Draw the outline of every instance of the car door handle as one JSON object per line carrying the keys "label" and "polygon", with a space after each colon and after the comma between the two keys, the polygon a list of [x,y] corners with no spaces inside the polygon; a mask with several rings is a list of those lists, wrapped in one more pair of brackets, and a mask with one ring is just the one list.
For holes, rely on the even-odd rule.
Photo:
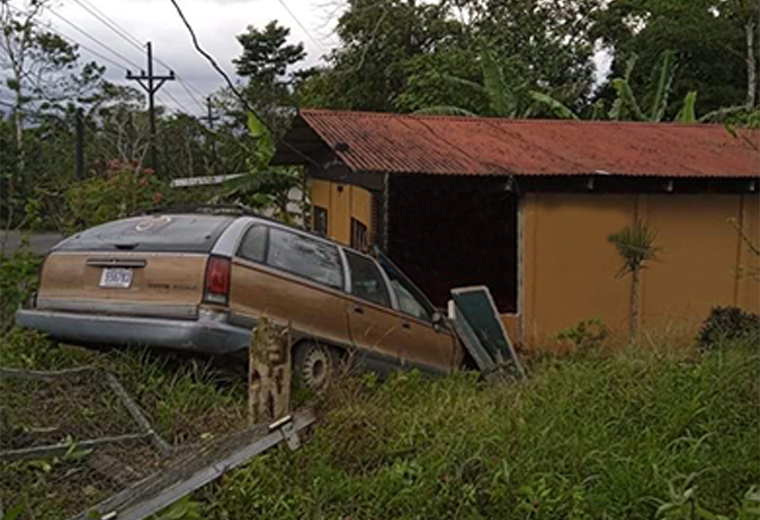
{"label": "car door handle", "polygon": [[410,329],[411,327],[409,323],[404,323],[403,322],[402,327],[406,329]]}
{"label": "car door handle", "polygon": [[354,311],[358,314],[364,314],[364,309],[362,307],[358,307],[358,306],[354,308]]}

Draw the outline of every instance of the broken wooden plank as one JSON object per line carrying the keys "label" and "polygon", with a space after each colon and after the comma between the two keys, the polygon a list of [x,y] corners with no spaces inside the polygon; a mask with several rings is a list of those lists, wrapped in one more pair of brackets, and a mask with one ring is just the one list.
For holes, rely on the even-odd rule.
{"label": "broken wooden plank", "polygon": [[87,366],[77,368],[54,371],[46,371],[24,370],[5,368],[0,368],[0,379],[6,378],[11,379],[16,379],[51,382],[61,377],[68,377],[79,376],[91,372],[97,371],[97,368]]}
{"label": "broken wooden plank", "polygon": [[137,403],[130,397],[124,388],[114,375],[109,372],[105,372],[106,379],[109,385],[118,396],[133,419],[143,431],[145,434],[149,435],[151,441],[155,448],[164,456],[170,456],[172,452],[172,447],[155,431]]}
{"label": "broken wooden plank", "polygon": [[295,443],[292,436],[312,425],[317,420],[311,408],[294,412],[290,421],[285,419],[271,425],[272,429],[265,424],[256,426],[210,443],[199,451],[190,453],[167,468],[138,483],[132,487],[117,494],[98,505],[81,513],[75,520],[86,520],[90,518],[112,518],[120,520],[141,520],[160,511],[169,505],[218,478],[223,474],[247,462],[251,459],[283,441],[287,441],[289,445]]}
{"label": "broken wooden plank", "polygon": [[[48,445],[26,448],[0,451],[0,460],[5,461],[9,461],[50,457],[59,456],[66,454],[73,444],[68,442],[52,445]],[[78,450],[83,449],[90,449],[109,444],[120,444],[145,440],[151,436],[145,432],[138,434],[129,434],[118,436],[76,441],[76,447]]]}

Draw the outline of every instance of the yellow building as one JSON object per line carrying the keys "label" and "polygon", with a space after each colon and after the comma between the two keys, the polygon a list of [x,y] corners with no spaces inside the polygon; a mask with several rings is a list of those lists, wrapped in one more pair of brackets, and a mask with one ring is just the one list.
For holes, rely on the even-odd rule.
{"label": "yellow building", "polygon": [[656,231],[660,257],[643,273],[640,302],[641,328],[648,337],[692,337],[714,305],[735,305],[754,312],[760,311],[760,286],[756,278],[740,275],[760,264],[733,226],[760,243],[760,153],[760,133],[754,130],[736,139],[719,125],[694,125],[486,119],[399,115],[303,110],[280,146],[276,159],[281,164],[304,164],[311,179],[314,229],[336,240],[364,249],[377,244],[442,308],[452,287],[483,284],[490,288],[513,338],[527,348],[555,345],[557,334],[583,320],[600,318],[617,337],[624,337],[628,316],[630,277],[616,277],[622,262],[606,237],[638,221]]}

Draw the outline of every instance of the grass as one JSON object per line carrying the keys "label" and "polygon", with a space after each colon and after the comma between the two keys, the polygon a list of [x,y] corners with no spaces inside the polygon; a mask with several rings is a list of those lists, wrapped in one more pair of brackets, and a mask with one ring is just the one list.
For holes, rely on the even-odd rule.
{"label": "grass", "polygon": [[[571,519],[652,519],[663,506],[671,507],[668,518],[691,518],[692,509],[737,517],[746,493],[760,481],[760,349],[755,345],[732,344],[708,353],[662,347],[603,356],[590,354],[568,358],[547,357],[533,362],[529,382],[492,387],[468,372],[431,380],[416,373],[400,373],[382,382],[370,374],[348,376],[316,402],[320,420],[311,437],[296,453],[278,447],[196,494],[191,505],[211,519],[457,519],[462,518]],[[0,340],[0,366],[32,369],[56,369],[87,365],[111,369],[145,410],[160,433],[175,444],[186,444],[224,433],[244,423],[246,393],[243,382],[221,381],[210,367],[200,362],[153,355],[143,350],[99,352],[52,344],[34,333],[13,331]],[[105,476],[98,468],[103,458],[131,457],[130,467],[151,469],[152,453],[138,450],[124,454],[99,451],[75,457],[0,465],[0,499],[10,505],[23,495],[35,518],[58,518],[116,489],[120,475]],[[37,418],[23,392],[0,381],[2,428],[53,424],[51,417]],[[97,425],[116,407],[102,394],[93,399],[86,416]],[[80,421],[58,422],[79,440],[89,434],[73,427]],[[101,481],[114,480],[110,488],[93,484],[92,475]]]}
{"label": "grass", "polygon": [[[62,378],[52,382],[0,380],[0,449],[9,449],[69,442],[71,452],[66,456],[0,463],[0,504],[9,507],[23,500],[25,518],[46,519],[68,518],[155,471],[166,462],[146,443],[130,446],[113,446],[91,452],[77,449],[76,441],[139,432],[123,406],[98,372],[75,377]],[[98,367],[112,372],[146,413],[157,432],[175,446],[189,445],[221,435],[245,425],[246,389],[242,381],[223,380],[211,365],[200,361],[155,354],[143,349],[130,349],[102,352],[51,343],[41,336],[29,331],[12,330],[0,338],[0,367],[40,370],[56,370],[85,366]]]}
{"label": "grass", "polygon": [[662,505],[671,504],[674,515],[689,488],[694,498],[683,507],[697,505],[707,511],[735,517],[746,492],[760,481],[760,358],[756,347],[734,345],[703,356],[693,352],[689,357],[630,352],[609,357],[586,356],[563,360],[547,358],[535,365],[529,383],[496,387],[479,382],[469,373],[428,380],[415,373],[398,374],[381,385],[373,376],[349,378],[327,395],[320,406],[322,417],[310,441],[294,454],[283,448],[258,458],[242,469],[229,474],[204,497],[208,518],[442,519],[481,518],[567,519],[602,518],[652,519]]}

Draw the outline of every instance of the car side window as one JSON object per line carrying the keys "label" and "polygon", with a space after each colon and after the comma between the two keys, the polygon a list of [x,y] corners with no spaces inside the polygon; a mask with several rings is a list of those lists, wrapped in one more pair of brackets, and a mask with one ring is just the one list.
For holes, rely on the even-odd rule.
{"label": "car side window", "polygon": [[396,295],[400,310],[415,317],[428,321],[432,321],[432,313],[424,302],[415,295],[416,291],[412,286],[408,285],[404,279],[396,276],[391,272],[387,272],[391,282],[391,285]]}
{"label": "car side window", "polygon": [[269,242],[266,263],[271,266],[306,278],[318,283],[324,284],[339,289],[343,289],[343,279],[342,264],[337,247],[322,242],[313,238],[272,227],[269,231]]}
{"label": "car side window", "polygon": [[246,233],[242,241],[238,251],[238,256],[256,262],[263,263],[265,258],[267,241],[267,227],[260,225],[253,225]]}
{"label": "car side window", "polygon": [[349,251],[344,250],[346,255],[351,274],[351,294],[363,299],[382,305],[390,307],[390,299],[387,287],[383,278],[379,270],[376,265],[371,259],[363,257]]}

